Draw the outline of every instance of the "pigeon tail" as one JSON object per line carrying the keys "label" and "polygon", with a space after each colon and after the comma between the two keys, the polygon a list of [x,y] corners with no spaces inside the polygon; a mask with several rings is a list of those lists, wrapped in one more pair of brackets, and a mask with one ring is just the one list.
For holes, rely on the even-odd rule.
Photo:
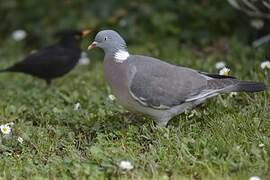
{"label": "pigeon tail", "polygon": [[236,84],[232,90],[232,91],[239,92],[243,91],[246,92],[258,92],[263,91],[267,89],[267,87],[264,83],[260,82],[246,81],[238,81],[240,82]]}
{"label": "pigeon tail", "polygon": [[[216,89],[215,88],[222,90],[220,92],[228,93],[229,92],[258,92],[263,91],[267,89],[267,87],[264,83],[260,82],[248,81],[237,80],[237,79],[233,77],[228,77],[224,76],[214,75],[218,78],[210,79],[208,82],[208,87],[209,85],[212,89]],[[212,77],[214,76],[209,76]]]}

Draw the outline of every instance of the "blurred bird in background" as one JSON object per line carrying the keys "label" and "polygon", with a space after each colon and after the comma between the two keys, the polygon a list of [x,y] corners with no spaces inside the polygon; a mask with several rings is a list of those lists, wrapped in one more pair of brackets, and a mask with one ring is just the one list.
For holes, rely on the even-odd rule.
{"label": "blurred bird in background", "polygon": [[89,29],[78,31],[80,30],[64,30],[56,33],[55,36],[60,39],[56,44],[46,47],[30,55],[20,62],[17,63],[10,67],[0,70],[0,72],[16,72],[28,74],[45,80],[48,86],[50,85],[52,80],[59,77],[63,76],[74,68],[78,62],[80,58],[81,52],[80,43],[83,37],[89,34],[93,30]]}

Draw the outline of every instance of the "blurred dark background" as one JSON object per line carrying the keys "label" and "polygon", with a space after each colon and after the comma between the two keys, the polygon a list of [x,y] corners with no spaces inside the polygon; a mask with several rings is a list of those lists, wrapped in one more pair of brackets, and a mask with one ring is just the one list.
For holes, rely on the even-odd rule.
{"label": "blurred dark background", "polygon": [[[10,38],[10,34],[15,30],[22,29],[27,32],[27,37],[24,41],[27,48],[38,48],[43,45],[50,42],[54,32],[61,29],[94,27],[96,30],[112,28],[120,31],[129,43],[145,43],[154,42],[161,45],[167,41],[177,45],[184,44],[201,47],[213,43],[218,39],[235,37],[245,43],[249,44],[257,38],[267,34],[268,26],[267,19],[250,18],[246,14],[234,7],[226,0],[222,1],[204,0],[199,1],[195,0],[186,1],[180,0],[140,0],[136,1],[118,0],[103,1],[99,0],[36,0],[0,0],[0,19],[1,23],[0,30],[0,47],[6,38]],[[258,28],[255,21],[259,24],[262,19],[264,23],[262,27]]]}

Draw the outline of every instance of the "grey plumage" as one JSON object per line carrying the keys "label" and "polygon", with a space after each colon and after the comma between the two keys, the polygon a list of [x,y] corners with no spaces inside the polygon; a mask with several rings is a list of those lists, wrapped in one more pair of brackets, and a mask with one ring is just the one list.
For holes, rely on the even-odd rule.
{"label": "grey plumage", "polygon": [[90,47],[96,46],[101,48],[105,51],[104,64],[104,69],[105,77],[118,101],[121,104],[129,110],[145,114],[153,117],[156,122],[161,125],[166,125],[171,118],[189,109],[194,107],[208,99],[222,93],[233,92],[242,92],[240,91],[252,92],[263,91],[267,87],[262,83],[246,81],[240,81],[233,77],[223,76],[212,74],[203,73],[189,68],[176,66],[154,58],[150,57],[135,55],[129,55],[125,42],[117,32],[110,30],[100,31],[96,36],[95,41]]}

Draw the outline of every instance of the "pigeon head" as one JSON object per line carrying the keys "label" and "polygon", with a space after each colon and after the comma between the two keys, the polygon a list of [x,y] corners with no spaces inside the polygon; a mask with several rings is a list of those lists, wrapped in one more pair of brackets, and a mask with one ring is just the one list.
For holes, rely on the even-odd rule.
{"label": "pigeon head", "polygon": [[120,51],[122,51],[127,52],[127,48],[126,43],[122,37],[115,31],[111,30],[102,30],[104,31],[100,31],[96,36],[94,42],[87,48],[90,49],[97,47],[101,48],[104,50],[105,54],[114,54]]}

